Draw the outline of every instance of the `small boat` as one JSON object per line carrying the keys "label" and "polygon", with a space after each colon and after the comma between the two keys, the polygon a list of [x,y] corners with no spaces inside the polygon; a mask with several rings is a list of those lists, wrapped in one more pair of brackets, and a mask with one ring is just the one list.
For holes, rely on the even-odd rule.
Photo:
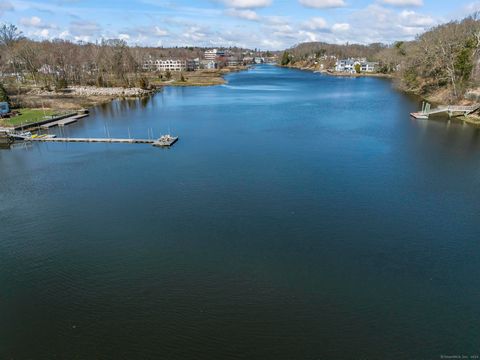
{"label": "small boat", "polygon": [[32,136],[31,132],[11,132],[10,135],[13,139],[18,140],[24,140],[32,137]]}

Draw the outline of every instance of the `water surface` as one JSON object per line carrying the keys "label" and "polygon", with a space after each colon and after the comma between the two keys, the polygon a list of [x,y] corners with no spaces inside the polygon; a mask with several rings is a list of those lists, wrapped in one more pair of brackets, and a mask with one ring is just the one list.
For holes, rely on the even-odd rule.
{"label": "water surface", "polygon": [[408,113],[419,109],[418,101],[395,91],[389,81],[371,78],[338,78],[262,65],[250,71],[229,75],[226,86],[202,88],[168,88],[151,99],[117,102],[94,109],[90,117],[57,132],[67,136],[145,137],[171,131],[181,139],[170,151],[143,145],[101,144],[34,144],[0,152],[0,359],[437,359],[442,355],[472,355],[480,352],[480,277],[477,272],[480,259],[480,132],[455,122],[410,120]]}

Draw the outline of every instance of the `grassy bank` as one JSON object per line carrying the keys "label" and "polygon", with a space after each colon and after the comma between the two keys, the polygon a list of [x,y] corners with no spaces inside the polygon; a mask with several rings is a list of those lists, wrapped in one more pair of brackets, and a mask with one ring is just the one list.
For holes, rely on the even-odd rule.
{"label": "grassy bank", "polygon": [[17,113],[18,111],[18,115],[10,118],[0,119],[0,126],[13,127],[20,126],[24,124],[29,124],[39,122],[45,120],[47,118],[55,115],[55,111],[51,109],[37,109],[26,108],[22,109],[16,110]]}
{"label": "grassy bank", "polygon": [[199,70],[194,72],[172,73],[170,78],[166,80],[165,76],[159,77],[159,75],[152,73],[148,75],[148,79],[151,85],[158,86],[212,86],[221,85],[226,83],[224,76],[230,73],[247,70],[249,68],[241,65],[236,67],[232,67],[216,70]]}

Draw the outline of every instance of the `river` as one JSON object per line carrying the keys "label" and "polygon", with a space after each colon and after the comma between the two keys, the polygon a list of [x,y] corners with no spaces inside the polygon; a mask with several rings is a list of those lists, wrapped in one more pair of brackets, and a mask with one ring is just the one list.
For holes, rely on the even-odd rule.
{"label": "river", "polygon": [[438,359],[442,355],[474,355],[480,352],[480,277],[477,272],[480,261],[480,131],[447,120],[413,121],[408,114],[420,108],[419,101],[395,90],[390,81],[376,78],[339,78],[271,66],[259,66],[249,71],[227,75],[228,85],[212,87],[168,88],[149,99],[115,102],[92,109],[91,116],[56,132],[71,137],[144,137],[170,132],[181,139],[172,149],[159,149],[146,145],[37,143],[0,152],[0,359]]}

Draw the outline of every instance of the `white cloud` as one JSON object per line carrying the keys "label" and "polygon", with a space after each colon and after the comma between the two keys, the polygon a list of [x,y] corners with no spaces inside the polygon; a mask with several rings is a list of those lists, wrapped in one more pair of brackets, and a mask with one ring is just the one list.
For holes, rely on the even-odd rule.
{"label": "white cloud", "polygon": [[245,9],[260,8],[269,6],[272,4],[272,0],[222,0],[222,2],[226,5],[231,8],[241,9]]}
{"label": "white cloud", "polygon": [[310,19],[304,23],[304,27],[310,30],[324,30],[328,28],[328,26],[327,21],[320,17],[315,17]]}
{"label": "white cloud", "polygon": [[399,16],[402,22],[405,26],[418,27],[422,28],[429,27],[435,24],[435,20],[430,16],[417,13],[414,11],[409,11],[405,10],[401,12]]}
{"label": "white cloud", "polygon": [[332,31],[335,32],[345,32],[350,30],[350,24],[346,23],[337,23],[332,26]]}
{"label": "white cloud", "polygon": [[40,18],[36,16],[32,16],[31,18],[21,18],[20,20],[20,24],[27,27],[38,27],[40,26],[42,22],[41,18]]}
{"label": "white cloud", "polygon": [[255,11],[248,9],[241,10],[232,8],[233,9],[228,9],[225,11],[226,15],[252,21],[259,21],[260,17]]}
{"label": "white cloud", "polygon": [[157,26],[156,25],[154,29],[154,34],[157,36],[163,37],[161,36],[167,36],[169,34],[167,30],[160,28]]}
{"label": "white cloud", "polygon": [[382,3],[394,6],[402,7],[411,6],[417,6],[415,7],[423,6],[423,0],[381,0]]}
{"label": "white cloud", "polygon": [[[54,24],[44,22],[41,18],[36,16],[31,16],[33,17],[25,18],[21,18],[19,22],[22,26],[29,28],[34,28],[46,30],[44,29],[55,29],[58,27]],[[43,35],[47,33],[45,32],[44,31],[42,36],[46,37],[48,35]]]}
{"label": "white cloud", "polygon": [[299,0],[300,4],[306,7],[313,8],[337,8],[346,6],[346,4],[344,0]]}

